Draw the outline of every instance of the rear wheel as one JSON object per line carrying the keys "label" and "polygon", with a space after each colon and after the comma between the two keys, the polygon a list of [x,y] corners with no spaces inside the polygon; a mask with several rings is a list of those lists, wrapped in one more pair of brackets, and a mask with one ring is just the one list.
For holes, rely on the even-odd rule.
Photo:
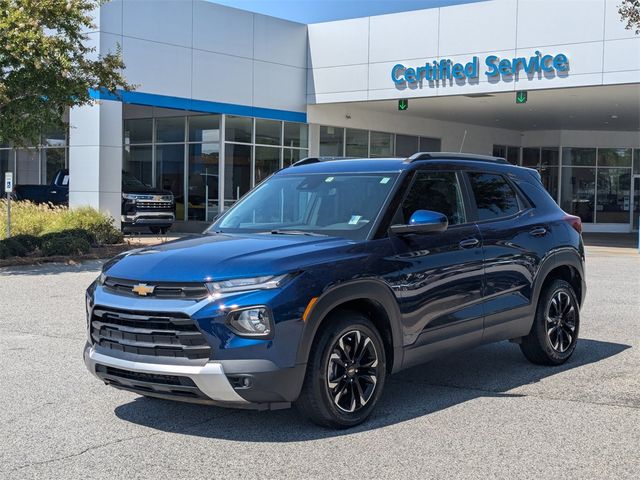
{"label": "rear wheel", "polygon": [[367,317],[356,311],[341,310],[331,315],[312,348],[302,392],[297,402],[299,409],[314,422],[322,426],[334,428],[348,428],[363,422],[371,413],[381,394],[384,384],[386,372],[386,361],[384,347],[379,333]]}
{"label": "rear wheel", "polygon": [[523,338],[520,348],[527,359],[533,363],[545,365],[559,365],[565,362],[572,354],[576,346],[579,330],[579,304],[572,286],[566,281],[558,279],[552,282],[541,292],[533,325],[529,334]]}

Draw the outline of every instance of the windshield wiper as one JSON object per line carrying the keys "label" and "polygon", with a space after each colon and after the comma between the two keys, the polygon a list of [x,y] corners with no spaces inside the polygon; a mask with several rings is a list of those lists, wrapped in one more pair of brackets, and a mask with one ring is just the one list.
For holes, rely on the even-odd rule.
{"label": "windshield wiper", "polygon": [[327,235],[322,234],[313,232],[298,230],[283,230],[275,229],[277,230],[272,230],[268,233],[275,235],[296,235],[313,236],[317,236],[326,237]]}

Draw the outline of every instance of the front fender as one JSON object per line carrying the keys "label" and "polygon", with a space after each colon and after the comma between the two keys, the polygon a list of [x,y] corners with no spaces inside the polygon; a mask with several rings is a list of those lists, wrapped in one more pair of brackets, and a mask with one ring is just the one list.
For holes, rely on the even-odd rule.
{"label": "front fender", "polygon": [[330,312],[341,305],[354,300],[366,300],[376,304],[385,311],[390,324],[393,350],[393,373],[401,368],[403,351],[402,345],[401,316],[398,304],[392,291],[383,281],[372,279],[360,279],[338,284],[329,288],[320,296],[307,317],[298,349],[297,358],[297,363],[307,363],[314,339],[322,322]]}

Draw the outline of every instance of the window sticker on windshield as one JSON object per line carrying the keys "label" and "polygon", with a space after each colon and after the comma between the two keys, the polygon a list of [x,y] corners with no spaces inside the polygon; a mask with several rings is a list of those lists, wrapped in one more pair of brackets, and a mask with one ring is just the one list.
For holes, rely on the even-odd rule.
{"label": "window sticker on windshield", "polygon": [[348,224],[353,225],[357,225],[360,220],[363,217],[360,215],[352,215],[351,219],[349,220]]}
{"label": "window sticker on windshield", "polygon": [[380,184],[386,184],[390,181],[390,177],[383,177],[380,182]]}
{"label": "window sticker on windshield", "polygon": [[332,177],[327,177],[325,180],[326,183],[329,183],[333,181],[334,179],[334,177],[330,176]]}

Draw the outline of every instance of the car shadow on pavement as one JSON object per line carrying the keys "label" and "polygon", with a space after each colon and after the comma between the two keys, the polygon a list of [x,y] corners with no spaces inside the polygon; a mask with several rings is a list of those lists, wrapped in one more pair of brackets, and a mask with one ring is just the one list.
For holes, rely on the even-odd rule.
{"label": "car shadow on pavement", "polygon": [[631,346],[582,338],[572,358],[566,364],[556,367],[539,366],[528,363],[515,345],[504,342],[488,345],[440,359],[402,372],[387,378],[384,393],[372,415],[363,425],[347,430],[331,430],[315,426],[302,417],[295,409],[262,412],[205,406],[140,397],[115,409],[118,419],[166,432],[245,442],[283,442],[304,441],[351,434],[380,428],[430,414],[479,397],[521,397],[526,395],[508,392],[521,386],[538,382],[552,376],[615,356]]}

